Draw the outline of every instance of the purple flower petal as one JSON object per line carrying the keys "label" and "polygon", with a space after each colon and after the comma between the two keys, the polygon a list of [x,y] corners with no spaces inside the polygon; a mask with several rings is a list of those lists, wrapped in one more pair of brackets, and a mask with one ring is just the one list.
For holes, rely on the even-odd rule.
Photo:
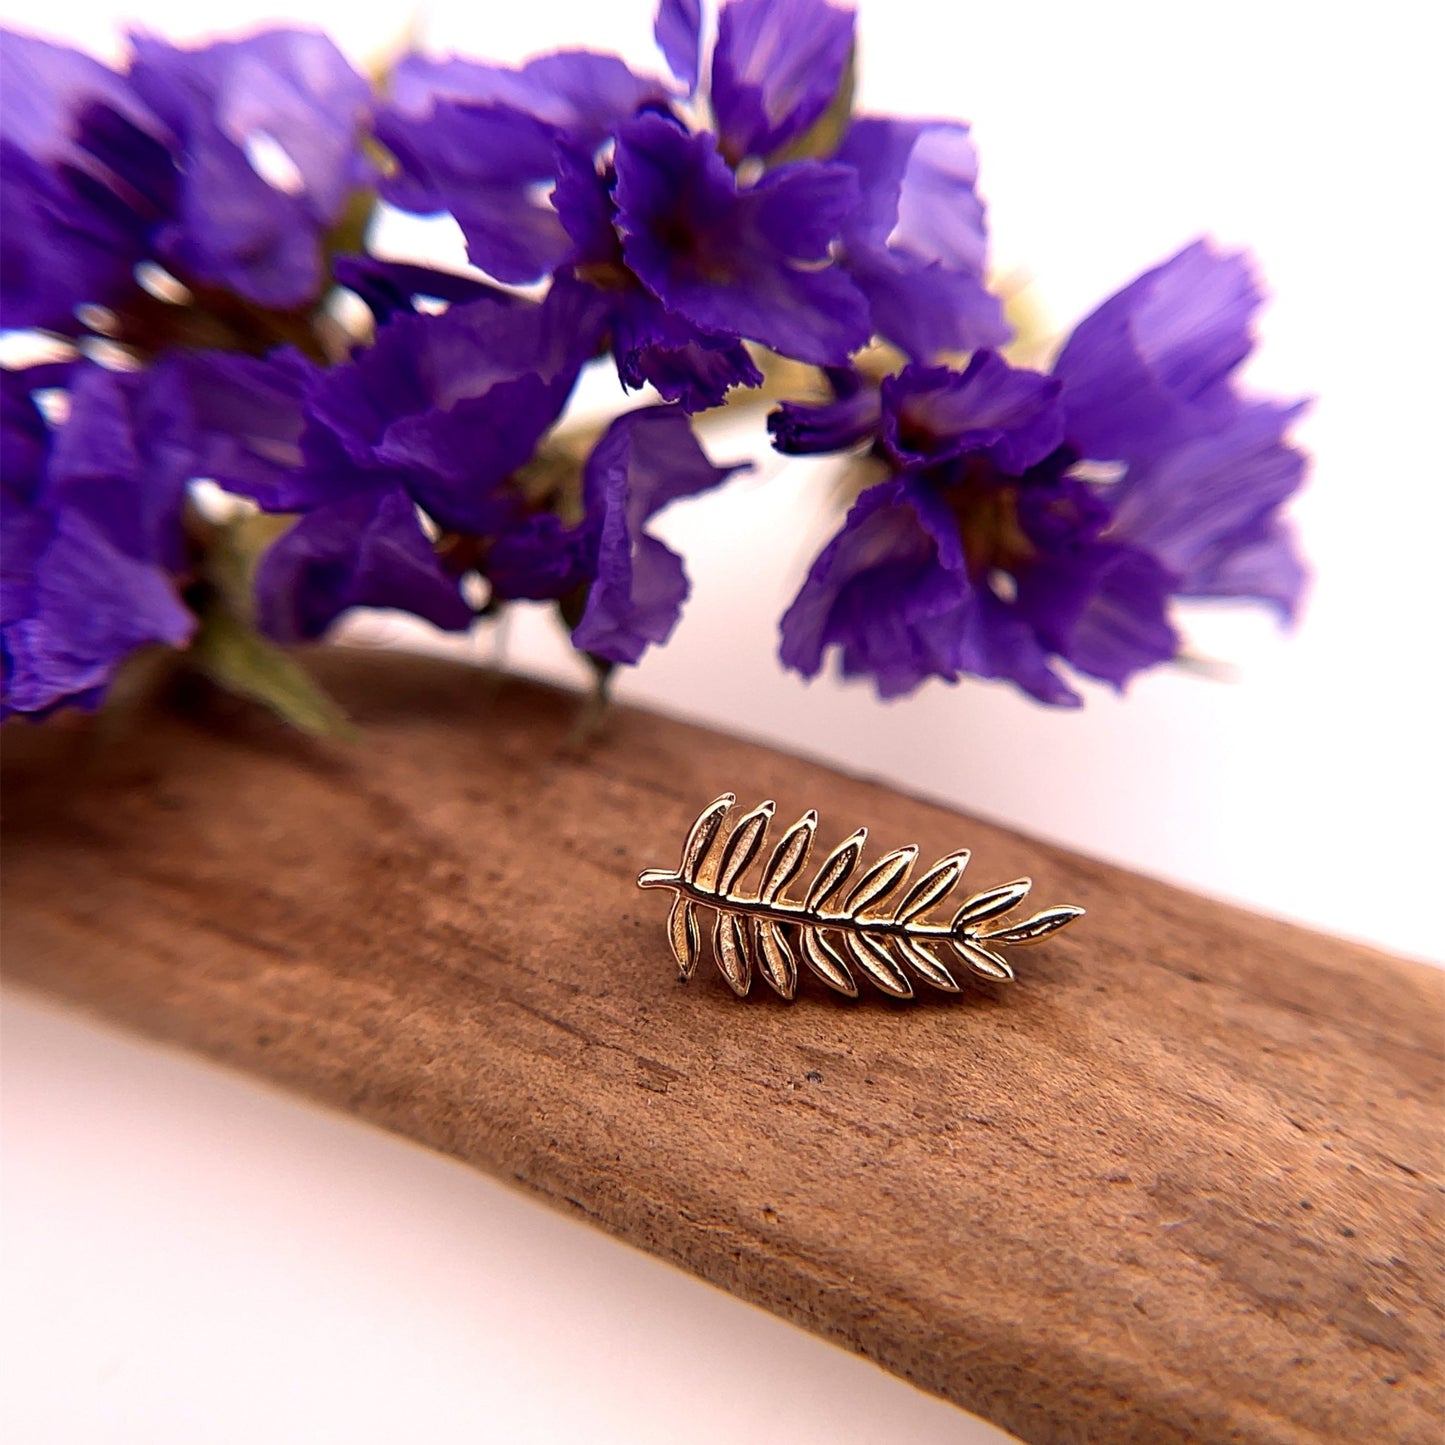
{"label": "purple flower petal", "polygon": [[612,347],[623,386],[634,389],[651,383],[666,400],[679,402],[689,412],[719,405],[730,388],[761,385],[762,375],[735,334],[715,335],[670,312],[628,269],[614,222],[616,210],[607,179],[599,173],[591,155],[559,148],[557,183],[552,200],[574,246],[567,260],[577,275],[598,288],[610,312]]}
{"label": "purple flower petal", "polygon": [[1101,460],[1142,461],[1230,422],[1239,404],[1230,384],[1231,374],[1252,349],[1250,325],[1262,298],[1245,256],[1216,253],[1200,240],[1148,272],[1108,300],[1075,328],[1052,370],[1064,382],[1067,439],[1079,454]]}
{"label": "purple flower petal", "polygon": [[654,23],[655,40],[674,76],[686,86],[690,95],[696,90],[699,78],[702,18],[700,0],[659,0]]}
{"label": "purple flower petal", "polygon": [[622,504],[629,527],[636,529],[674,501],[711,490],[738,472],[751,469],[749,462],[719,467],[712,463],[699,444],[687,416],[674,407],[649,407],[629,412],[615,419],[590,455],[584,477],[584,502],[590,520]]}
{"label": "purple flower petal", "polygon": [[1251,536],[1240,539],[1197,568],[1180,589],[1182,595],[1202,598],[1247,599],[1270,604],[1285,623],[1295,621],[1310,578],[1291,528],[1277,518]]}
{"label": "purple flower petal", "polygon": [[637,75],[616,55],[579,50],[563,50],[540,56],[515,69],[452,57],[438,61],[414,54],[406,56],[394,69],[390,78],[390,102],[398,113],[422,121],[441,100],[472,107],[499,108],[528,115],[543,123],[553,138],[565,140],[583,150],[594,151],[624,121],[648,105],[666,105],[671,98],[665,86],[656,79]]}
{"label": "purple flower petal", "polygon": [[351,363],[323,375],[308,396],[309,425],[303,441],[309,472],[324,489],[329,473],[352,467],[383,474],[387,485],[400,484],[444,527],[483,532],[496,518],[493,488],[529,457],[564,405],[581,365],[595,353],[606,312],[589,288],[560,286],[541,304],[484,299],[453,307],[443,314],[398,317]]}
{"label": "purple flower petal", "polygon": [[384,325],[396,315],[415,313],[420,298],[456,304],[487,297],[506,302],[513,296],[474,277],[413,264],[384,261],[373,257],[342,255],[333,262],[333,275],[337,284],[354,292],[367,306],[378,325]]}
{"label": "purple flower petal", "polygon": [[552,426],[571,388],[572,377],[549,381],[531,373],[496,385],[481,397],[463,399],[449,409],[398,418],[389,428],[375,455],[425,511],[446,529],[485,534],[512,510],[511,501],[494,494],[502,482],[531,459],[540,438]]}
{"label": "purple flower petal", "polygon": [[134,119],[145,118],[147,109],[124,78],[83,52],[6,29],[0,47],[0,135],[18,150],[44,165],[84,161],[75,131],[76,117],[98,102]]}
{"label": "purple flower petal", "polygon": [[613,345],[620,378],[625,386],[634,389],[650,383],[666,401],[677,402],[689,413],[720,405],[732,388],[760,386],[765,378],[743,345],[733,337],[710,335],[666,310],[653,296],[639,289],[622,299],[613,316]]}
{"label": "purple flower petal", "polygon": [[612,178],[599,171],[597,161],[592,152],[567,145],[558,145],[555,154],[556,181],[550,200],[572,244],[565,264],[597,273],[599,284],[618,286],[627,284],[620,239],[615,228],[616,207],[611,190]]}
{"label": "purple flower petal", "polygon": [[378,119],[378,136],[397,158],[401,171],[383,185],[383,196],[401,209],[422,213],[450,211],[463,230],[472,262],[499,280],[513,285],[537,281],[563,262],[569,242],[555,211],[545,202],[545,185],[557,172],[558,145],[590,156],[622,122],[648,104],[667,104],[669,92],[657,81],[637,76],[616,56],[567,50],[538,58],[516,70],[455,59],[433,61],[417,56],[406,57],[393,73],[391,105]]}
{"label": "purple flower petal", "polygon": [[43,479],[45,462],[50,443],[50,429],[35,398],[35,392],[64,383],[69,366],[45,366],[22,369],[0,368],[0,483],[6,508],[19,508],[31,506]]}
{"label": "purple flower petal", "polygon": [[739,468],[714,466],[700,448],[685,415],[673,408],[651,408],[625,414],[614,421],[589,458],[584,477],[585,526],[595,557],[595,575],[580,622],[572,635],[576,648],[617,662],[636,663],[649,644],[665,642],[672,632],[689,589],[681,560],[660,542],[643,531],[644,522],[672,501],[718,487]]}
{"label": "purple flower petal", "polygon": [[414,505],[399,488],[357,493],[309,512],[265,553],[257,574],[258,617],[265,632],[283,644],[320,637],[343,612],[358,606],[397,608],[426,619],[442,629],[465,630],[474,617],[460,593],[458,581],[443,574],[431,543],[421,529]]}
{"label": "purple flower petal", "polygon": [[[119,550],[77,509],[48,514],[50,527],[42,542],[37,521],[7,517],[0,532],[6,540],[4,566],[7,620],[0,638],[4,680],[0,711],[40,715],[68,702],[96,706],[117,667],[132,651],[146,644],[184,645],[194,633],[196,620],[177,595],[166,573]],[[16,572],[29,571],[29,588],[22,615],[18,615]],[[26,534],[18,557],[12,549],[17,521]]]}
{"label": "purple flower petal", "polygon": [[974,607],[958,619],[957,664],[961,672],[982,678],[1009,681],[1043,704],[1070,708],[1082,706],[1082,698],[1060,677],[1051,664],[1049,650],[1016,608],[1005,602],[987,588],[977,588]]}
{"label": "purple flower petal", "polygon": [[149,228],[171,201],[175,176],[169,159],[150,132],[161,128],[124,79],[79,52],[5,31],[0,49],[0,214],[0,328],[42,327],[66,333],[76,332],[75,310],[83,303],[112,304],[134,288],[133,268],[143,254]]}
{"label": "purple flower petal", "polygon": [[775,448],[784,454],[797,455],[820,454],[850,449],[874,438],[881,422],[881,394],[879,386],[847,368],[829,369],[829,378],[835,393],[835,400],[819,404],[783,402],[768,418],[768,427]]}
{"label": "purple flower petal", "polygon": [[848,252],[842,264],[869,304],[872,330],[917,360],[927,362],[943,353],[968,351],[1005,344],[1012,334],[1000,300],[988,291],[982,281],[966,271],[953,270],[937,262],[924,263],[894,249],[864,253]]}
{"label": "purple flower petal", "polygon": [[1271,603],[1287,618],[1293,616],[1304,581],[1304,570],[1277,518],[1280,507],[1302,484],[1306,464],[1303,455],[1284,441],[1284,433],[1303,407],[1258,402],[1223,429],[1184,444],[1149,463],[1131,469],[1117,489],[1113,535],[1151,553],[1179,579],[1176,590],[1183,595],[1244,596]]}
{"label": "purple flower petal", "polygon": [[571,639],[578,650],[618,663],[636,664],[650,644],[665,644],[674,629],[691,587],[681,559],[661,542],[648,534],[632,536],[620,511],[608,512],[598,540],[597,577],[589,591],[587,608]]}
{"label": "purple flower petal", "polygon": [[836,266],[826,264],[829,244],[856,198],[856,182],[848,168],[808,162],[778,168],[753,188],[742,190],[706,135],[690,136],[655,114],[630,122],[619,134],[616,151],[618,221],[627,265],[667,308],[708,333],[754,339],[783,354],[824,366],[841,364],[868,339],[867,308],[860,293]]}
{"label": "purple flower petal", "polygon": [[410,116],[394,110],[377,117],[377,136],[395,157],[401,170],[382,184],[382,196],[400,209],[429,215],[449,210],[462,228],[470,261],[501,282],[518,285],[537,281],[561,263],[570,245],[555,211],[545,201],[541,187],[555,175],[556,127],[523,111],[498,104],[480,106],[442,99],[424,116]]}
{"label": "purple flower petal", "polygon": [[264,360],[231,353],[199,352],[172,359],[188,397],[195,432],[196,474],[212,480],[228,491],[253,499],[266,512],[298,511],[324,500],[324,488],[302,470],[305,460],[301,443],[306,423],[305,400],[309,389],[322,377],[321,369],[292,349],[281,349]]}
{"label": "purple flower petal", "polygon": [[45,482],[37,497],[38,504],[58,512],[78,511],[116,549],[146,564],[179,568],[182,560],[181,512],[187,483],[195,473],[194,439],[183,392],[171,369],[163,367],[148,374],[111,372],[94,365],[79,365],[71,373],[68,421],[59,429],[50,451]]}
{"label": "purple flower petal", "polygon": [[1176,657],[1180,640],[1168,620],[1168,603],[1175,579],[1153,557],[1134,547],[1103,541],[1080,545],[1046,557],[1018,573],[1017,611],[1047,647],[1080,671],[1121,688],[1135,673]]}
{"label": "purple flower petal", "polygon": [[[189,355],[179,362],[192,415],[199,471],[271,511],[304,511],[342,501],[358,493],[401,487],[445,527],[484,533],[499,520],[497,485],[528,459],[564,404],[582,364],[596,352],[606,311],[591,288],[563,282],[540,304],[509,296],[455,304],[442,314],[400,314],[348,363],[323,371],[293,351],[280,351],[265,360],[209,352]],[[507,501],[499,515],[510,516],[514,507]]]}
{"label": "purple flower petal", "polygon": [[853,43],[854,14],[818,0],[734,0],[722,7],[712,65],[711,100],[724,155],[734,164],[746,156],[767,157],[804,133],[823,114],[841,85]]}
{"label": "purple flower petal", "polygon": [[1047,703],[1076,706],[1078,698],[1049,667],[1047,653],[1021,618],[970,578],[956,526],[941,500],[926,487],[902,477],[868,488],[854,505],[842,529],[819,556],[782,623],[781,658],[785,665],[809,677],[818,675],[827,649],[838,647],[844,676],[871,676],[881,698],[908,694],[930,676],[953,682],[963,673],[1011,680]]}
{"label": "purple flower petal", "polygon": [[1063,440],[1063,417],[1058,402],[1060,383],[1029,370],[1013,368],[992,352],[978,352],[963,372],[912,365],[882,383],[882,442],[902,467],[926,466],[966,454],[985,453],[1006,476],[1018,476],[1053,452]]}
{"label": "purple flower petal", "polygon": [[978,169],[977,155],[966,125],[958,122],[861,117],[852,123],[834,159],[853,167],[858,174],[861,202],[846,232],[847,244],[868,250],[897,249],[922,262],[933,262],[982,278],[986,264],[987,244],[984,207],[975,191]]}
{"label": "purple flower petal", "polygon": [[359,135],[371,112],[371,89],[327,36],[315,31],[282,28],[186,50],[145,35],[131,36],[135,59],[131,74],[137,91],[188,148],[188,160],[201,148],[227,142],[264,171],[267,157],[256,149],[261,144],[275,147],[290,165],[281,188],[303,200],[310,216],[325,224],[337,218],[354,188],[368,179],[370,172],[359,151]]}
{"label": "purple flower petal", "polygon": [[977,158],[967,127],[959,123],[864,117],[852,123],[835,158],[853,167],[859,180],[860,203],[843,232],[845,265],[870,302],[874,330],[918,359],[929,360],[942,351],[964,351],[1002,345],[1011,335],[1001,304],[983,285],[987,244],[983,205],[976,194]]}
{"label": "purple flower petal", "polygon": [[[150,642],[181,646],[193,633],[196,620],[178,597],[171,574],[181,563],[184,542],[180,514],[184,484],[190,474],[189,429],[169,378],[155,374],[120,374],[82,361],[66,368],[46,366],[6,375],[4,393],[5,506],[0,511],[0,656],[4,676],[0,712],[42,714],[65,704],[97,706],[115,670],[134,649]],[[32,400],[32,390],[68,384],[68,416],[53,432]]]}
{"label": "purple flower petal", "polygon": [[503,600],[546,600],[564,598],[590,582],[595,572],[595,557],[583,526],[569,526],[553,513],[533,515],[509,527],[495,541],[486,555],[485,572],[494,596]]}
{"label": "purple flower petal", "polygon": [[0,627],[7,627],[28,617],[35,606],[35,586],[38,566],[54,536],[56,519],[51,513],[30,507],[13,505],[7,501],[7,505],[0,517]]}
{"label": "purple flower petal", "polygon": [[294,308],[313,300],[323,287],[320,236],[337,219],[351,192],[370,177],[360,146],[360,134],[371,107],[370,89],[325,35],[299,30],[272,30],[244,39],[184,51],[147,35],[132,36],[135,57],[130,77],[139,95],[167,126],[184,161],[177,214],[156,236],[159,256],[187,279],[220,284],[260,304]]}
{"label": "purple flower petal", "polygon": [[780,656],[784,665],[810,678],[819,674],[828,648],[841,648],[844,676],[874,676],[880,697],[909,693],[930,675],[956,681],[955,626],[958,614],[969,606],[971,590],[956,530],[921,493],[901,478],[869,488],[857,499],[843,526],[816,559],[798,595],[782,619]]}

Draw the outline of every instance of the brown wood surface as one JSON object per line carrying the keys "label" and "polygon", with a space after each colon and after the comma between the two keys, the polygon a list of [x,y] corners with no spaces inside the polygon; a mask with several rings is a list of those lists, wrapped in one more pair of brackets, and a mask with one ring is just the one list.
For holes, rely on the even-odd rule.
{"label": "brown wood surface", "polygon": [[[1033,1441],[1318,1440],[1437,1443],[1441,1437],[1441,973],[1225,907],[777,752],[624,709],[581,751],[566,747],[579,703],[567,694],[419,658],[332,653],[314,661],[365,731],[361,745],[316,745],[242,708],[165,719],[107,748],[47,730],[6,731],[3,956],[9,975],[292,1087],[474,1163],[848,1347]],[[760,993],[739,1002],[711,968],[680,987],[662,938],[667,896],[634,890],[642,866],[672,866],[693,814],[724,788],[793,816],[816,805],[827,845],[865,821],[881,847],[919,841],[926,857],[971,845],[976,887],[1032,874],[1040,903],[1080,902],[1090,916],[1017,960],[1016,986],[909,1004],[836,998],[811,982],[791,1007]]]}

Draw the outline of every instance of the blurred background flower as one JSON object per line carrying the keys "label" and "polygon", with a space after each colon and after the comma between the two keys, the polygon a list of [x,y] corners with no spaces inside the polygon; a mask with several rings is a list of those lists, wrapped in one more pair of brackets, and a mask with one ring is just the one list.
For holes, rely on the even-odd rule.
{"label": "blurred background flower", "polygon": [[[1055,17],[1057,36],[1012,70],[966,58],[948,73],[867,12],[800,3],[732,6],[716,47],[688,3],[469,31],[460,15],[427,13],[403,45],[392,20],[326,13],[338,43],[294,29],[196,47],[176,33],[141,37],[125,80],[86,57],[38,39],[5,45],[6,322],[86,336],[85,350],[109,365],[115,345],[139,358],[202,347],[209,358],[126,385],[195,433],[180,446],[264,510],[305,514],[304,526],[227,533],[234,562],[214,566],[207,520],[138,563],[193,619],[155,616],[122,645],[71,626],[25,584],[6,591],[15,665],[32,667],[15,698],[37,713],[68,699],[92,704],[129,643],[187,638],[215,677],[238,683],[236,640],[350,634],[441,645],[391,611],[347,618],[356,603],[401,607],[445,628],[510,598],[549,599],[576,630],[602,563],[583,500],[586,457],[624,400],[616,388],[650,384],[692,412],[763,380],[747,338],[830,363],[832,407],[798,374],[770,379],[758,394],[814,395],[772,421],[785,451],[838,449],[828,462],[788,463],[757,451],[757,412],[704,417],[710,450],[757,464],[715,495],[631,527],[629,565],[643,554],[686,558],[689,583],[673,578],[648,640],[675,642],[621,686],[721,723],[806,740],[841,758],[1139,864],[1355,932],[1379,927],[1362,896],[1330,887],[1317,832],[1284,857],[1224,819],[1316,808],[1319,767],[1363,825],[1380,798],[1409,794],[1338,778],[1339,728],[1373,725],[1368,699],[1413,686],[1405,656],[1386,666],[1407,615],[1392,592],[1429,569],[1407,558],[1429,529],[1388,525],[1422,510],[1399,434],[1366,425],[1421,383],[1411,367],[1364,366],[1330,305],[1341,247],[1365,213],[1387,219],[1409,196],[1388,183],[1396,153],[1377,145],[1354,187],[1364,198],[1326,226],[1317,207],[1283,213],[1237,138],[1272,117],[1260,60],[1209,51],[1221,73],[1255,77],[1210,147],[1181,119],[1156,129],[1110,84],[1091,94],[1088,166],[1076,126],[1045,135],[1025,99],[1061,75],[1067,49],[1089,38]],[[440,308],[516,326],[573,307],[567,347],[512,380],[479,376],[464,406]],[[784,660],[806,674],[836,657],[890,695],[932,678],[999,677],[1054,703],[1089,698],[1088,714],[1061,724],[996,690],[924,687],[882,735],[872,703],[822,681],[803,693],[777,675],[778,619]],[[1324,430],[1323,482],[1294,510],[1321,577],[1300,636],[1283,646],[1255,621],[1179,599],[1255,597],[1280,615],[1298,613],[1298,551],[1278,507],[1301,479],[1292,433],[1307,444]],[[1026,463],[967,419],[986,376],[1053,376],[1039,436],[1063,420],[1056,447]],[[23,473],[12,549],[22,583],[49,552],[61,483],[49,460]],[[503,625],[513,664],[577,676],[543,620],[525,611]],[[384,344],[329,373],[367,313],[338,308],[319,277],[333,265],[372,314]],[[1399,334],[1410,307],[1383,303],[1424,265],[1381,267],[1371,289],[1371,336]],[[14,382],[22,452],[38,418],[65,419],[65,387]],[[1010,296],[1014,341],[985,282],[988,240],[979,188],[977,135],[951,114],[984,124],[994,293]],[[1329,35],[1254,22],[1262,54],[1311,54]],[[494,281],[533,282],[554,272],[549,304],[509,298],[466,267],[484,260]],[[893,359],[865,357],[863,374],[836,365],[863,327],[894,342]],[[1143,105],[1168,119],[1162,68],[1129,74]],[[558,397],[582,367],[575,433],[551,434]],[[458,457],[490,456],[493,481],[462,498]],[[264,364],[251,401],[224,400],[227,370]],[[112,61],[122,42],[76,13],[80,40]],[[1007,371],[964,369],[967,350],[1007,345]],[[1319,153],[1298,150],[1305,195],[1326,195]],[[982,46],[1021,48],[987,11],[974,17]],[[358,252],[374,186],[395,201]],[[724,696],[708,690],[716,659],[747,682]],[[616,379],[585,363],[594,344],[610,347]],[[1123,709],[1089,681],[1134,682]],[[614,633],[618,661],[638,656],[640,633]],[[1410,245],[1411,226],[1382,224],[1385,245]],[[1074,759],[1089,756],[1090,788],[1069,787]],[[1396,707],[1394,727],[1410,732],[1426,708]],[[1239,685],[1196,680],[1224,659]],[[373,126],[395,158],[356,143]],[[1273,309],[1259,313],[1261,276],[1271,276]]]}
{"label": "blurred background flower", "polygon": [[[672,634],[690,587],[680,558],[637,528],[662,499],[692,493],[693,458],[715,485],[743,467],[709,468],[686,417],[765,383],[785,398],[819,366],[836,396],[814,409],[785,399],[768,420],[781,450],[849,455],[866,442],[877,474],[785,613],[782,659],[810,678],[836,645],[845,676],[870,675],[887,698],[930,680],[1004,679],[1047,704],[1080,705],[1058,663],[1118,687],[1181,654],[1171,595],[1274,601],[1287,620],[1296,612],[1305,572],[1280,511],[1306,469],[1282,433],[1300,408],[1241,398],[1232,375],[1249,354],[1258,293],[1245,262],[1196,243],[1126,287],[1073,331],[1049,379],[989,351],[1014,335],[986,281],[987,235],[967,126],[857,114],[855,15],[824,0],[728,0],[715,18],[666,0],[653,32],[684,90],[634,72],[614,54],[560,49],[515,68],[409,50],[382,67],[376,93],[323,35],[289,28],[188,48],[136,34],[118,70],[27,35],[7,36],[2,140],[18,164],[7,193],[14,264],[0,281],[19,339],[70,347],[72,370],[14,371],[22,451],[38,417],[64,452],[87,421],[68,391],[103,374],[95,358],[147,398],[162,398],[167,469],[293,516],[289,527],[205,526],[181,496],[171,515],[174,582],[209,625],[141,626],[102,663],[85,619],[142,600],[106,569],[63,571],[70,607],[30,625],[65,554],[36,546],[18,511],[5,525],[13,598],[2,654],[5,709],[40,717],[65,704],[95,708],[133,649],[169,641],[216,680],[303,722],[288,700],[304,677],[269,644],[317,639],[356,608],[393,608],[454,632],[521,599],[553,601],[601,680]],[[654,463],[599,491],[593,462],[568,454],[564,417],[583,370],[610,351],[625,390],[652,385],[676,409]],[[374,254],[381,201],[459,225],[473,277]],[[110,477],[111,512],[142,505],[148,478]],[[1270,466],[1217,436],[1261,429],[1278,455]],[[663,415],[617,420],[605,440],[663,436]],[[346,281],[383,331],[345,321]],[[214,562],[250,544],[238,588]],[[1209,437],[1212,463],[1178,464]],[[606,516],[634,519],[602,546]]]}

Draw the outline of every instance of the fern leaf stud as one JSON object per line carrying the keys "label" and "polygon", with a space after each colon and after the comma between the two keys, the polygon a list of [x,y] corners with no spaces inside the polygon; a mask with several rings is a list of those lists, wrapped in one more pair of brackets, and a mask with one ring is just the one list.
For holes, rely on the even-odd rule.
{"label": "fern leaf stud", "polygon": [[[694,975],[702,950],[701,910],[715,915],[710,933],[713,958],[733,992],[744,997],[758,976],[786,1000],[795,997],[801,965],[838,993],[856,997],[860,979],[896,998],[912,998],[915,978],[942,992],[959,992],[961,976],[1008,983],[1015,975],[999,948],[1038,943],[1083,915],[1083,908],[1059,905],[1012,923],[1006,917],[1027,897],[1032,881],[1023,878],[964,898],[946,922],[931,911],[948,906],[970,857],[966,850],[948,854],[911,879],[919,856],[916,845],[895,849],[868,867],[860,867],[867,831],[861,827],[817,865],[806,888],[800,883],[810,860],[818,818],[812,810],[782,832],[771,852],[765,848],[776,805],[770,800],[735,820],[736,795],[726,793],[707,806],[693,823],[676,870],[647,869],[638,878],[638,887],[669,889],[674,895],[666,933],[682,981]],[[759,857],[765,859],[754,887],[746,881]]]}

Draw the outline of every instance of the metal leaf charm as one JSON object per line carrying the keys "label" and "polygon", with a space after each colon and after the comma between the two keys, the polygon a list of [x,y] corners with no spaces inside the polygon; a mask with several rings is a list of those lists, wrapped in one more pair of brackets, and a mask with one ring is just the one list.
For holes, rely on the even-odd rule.
{"label": "metal leaf charm", "polygon": [[751,981],[751,960],[743,927],[739,915],[729,912],[719,912],[714,931],[714,950],[719,967],[730,986],[741,996],[747,994]]}
{"label": "metal leaf charm", "polygon": [[638,878],[640,888],[667,888],[676,895],[668,921],[669,944],[684,981],[694,973],[701,950],[698,909],[711,909],[716,915],[711,939],[718,968],[733,991],[746,996],[756,972],[785,1000],[795,997],[801,963],[836,992],[856,997],[859,974],[881,991],[898,998],[913,998],[915,978],[943,992],[959,991],[958,975],[943,960],[950,952],[972,976],[1002,984],[1014,978],[1012,967],[996,950],[1046,939],[1084,913],[1079,907],[1059,905],[1012,924],[1003,918],[1030,892],[1030,880],[1020,880],[970,896],[946,923],[929,916],[955,890],[970,856],[963,850],[940,859],[904,890],[919,853],[915,845],[895,850],[859,872],[867,830],[860,829],[826,856],[799,902],[788,891],[807,867],[818,820],[810,811],[783,833],[761,870],[755,891],[744,881],[764,850],[776,805],[768,800],[729,826],[727,820],[737,799],[729,792],[708,805],[691,829],[677,870],[648,869]]}
{"label": "metal leaf charm", "polygon": [[907,923],[941,901],[958,883],[970,857],[966,849],[941,859],[920,878],[906,896],[897,913],[900,922]]}
{"label": "metal leaf charm", "polygon": [[907,935],[900,935],[898,942],[903,954],[914,971],[934,987],[947,992],[959,992],[959,986],[953,976],[927,944]]}
{"label": "metal leaf charm", "polygon": [[669,940],[683,980],[691,978],[697,963],[700,945],[695,903],[683,894],[677,894],[668,921]]}
{"label": "metal leaf charm", "polygon": [[896,997],[913,997],[913,989],[902,969],[895,960],[886,941],[862,930],[842,934],[844,942],[854,962],[878,988]]}
{"label": "metal leaf charm", "polygon": [[803,930],[801,936],[802,955],[809,967],[832,988],[849,996],[857,996],[858,989],[844,960],[837,950],[823,935],[820,929],[810,927]]}
{"label": "metal leaf charm", "polygon": [[758,959],[759,971],[767,982],[784,998],[791,1000],[796,992],[797,974],[796,960],[779,924],[769,918],[755,918],[754,923],[758,946]]}
{"label": "metal leaf charm", "polygon": [[810,811],[788,830],[777,846],[763,873],[758,898],[763,902],[772,902],[805,866],[811,847],[817,820],[817,813]]}
{"label": "metal leaf charm", "polygon": [[1082,914],[1083,910],[1075,906],[1063,905],[1043,911],[1019,923],[1001,928],[984,932],[978,936],[983,940],[993,944],[1013,945],[1035,942],[1064,927]]}
{"label": "metal leaf charm", "polygon": [[693,882],[698,878],[708,858],[725,816],[736,801],[735,795],[728,793],[716,800],[699,816],[692,829],[685,845],[679,876],[688,882]]}
{"label": "metal leaf charm", "polygon": [[742,819],[734,829],[724,849],[718,875],[717,891],[720,896],[727,896],[738,878],[747,870],[761,847],[768,824],[775,810],[774,802],[767,801]]}
{"label": "metal leaf charm", "polygon": [[956,937],[950,940],[950,945],[967,966],[979,976],[998,982],[1010,982],[1015,976],[1011,967],[1003,958],[967,937]]}
{"label": "metal leaf charm", "polygon": [[1023,879],[971,896],[955,916],[953,923],[955,929],[967,924],[984,922],[1007,912],[1017,905],[1027,894],[1032,886],[1031,879]]}
{"label": "metal leaf charm", "polygon": [[846,899],[845,910],[852,914],[857,915],[880,906],[901,886],[917,857],[918,849],[915,844],[889,854],[868,870]]}
{"label": "metal leaf charm", "polygon": [[833,851],[824,863],[809,890],[805,903],[807,910],[819,913],[824,911],[829,901],[840,891],[856,866],[866,839],[866,829],[862,828]]}

